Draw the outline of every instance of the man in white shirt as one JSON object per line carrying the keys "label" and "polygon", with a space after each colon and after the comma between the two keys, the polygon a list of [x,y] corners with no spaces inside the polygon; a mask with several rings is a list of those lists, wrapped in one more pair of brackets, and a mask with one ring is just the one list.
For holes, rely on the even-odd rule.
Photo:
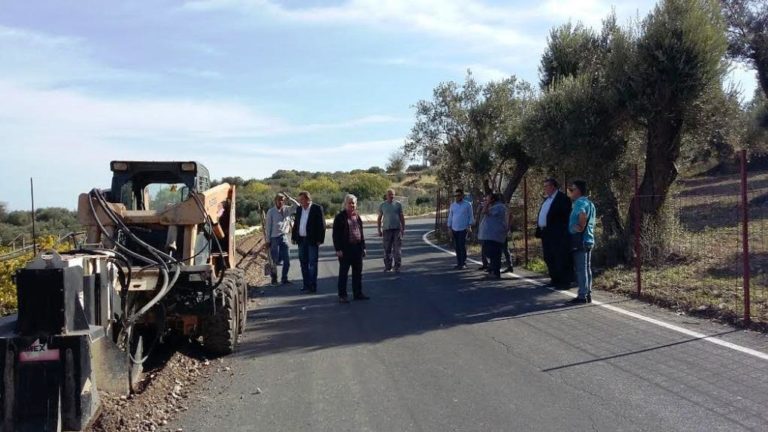
{"label": "man in white shirt", "polygon": [[308,191],[301,191],[299,195],[299,203],[292,233],[292,241],[298,245],[299,259],[302,272],[303,283],[302,292],[317,293],[318,262],[319,246],[324,242],[325,234],[325,222],[322,207],[312,202],[311,195]]}
{"label": "man in white shirt", "polygon": [[544,181],[545,198],[540,208],[537,220],[536,237],[541,238],[544,260],[547,265],[549,275],[551,279],[551,284],[560,289],[567,289],[573,278],[573,272],[571,262],[571,256],[569,248],[568,221],[571,209],[570,199],[558,189],[558,182],[553,178],[549,178]]}
{"label": "man in white shirt", "polygon": [[453,269],[466,269],[466,241],[467,233],[471,231],[471,226],[474,222],[472,207],[471,203],[464,200],[464,190],[460,188],[455,190],[455,200],[450,207],[447,219],[447,225],[453,235],[455,251],[456,251],[457,264]]}

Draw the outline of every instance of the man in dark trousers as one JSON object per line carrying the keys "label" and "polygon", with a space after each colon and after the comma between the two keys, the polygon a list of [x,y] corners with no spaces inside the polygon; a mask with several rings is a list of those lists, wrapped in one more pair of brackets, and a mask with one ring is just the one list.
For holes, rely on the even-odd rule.
{"label": "man in dark trousers", "polygon": [[545,198],[540,208],[537,221],[536,236],[541,238],[544,258],[551,280],[551,284],[560,289],[568,289],[573,278],[569,246],[568,222],[571,209],[571,201],[563,192],[559,191],[559,183],[553,178],[549,178],[544,181]]}
{"label": "man in dark trousers", "polygon": [[332,234],[334,247],[339,261],[338,294],[340,303],[348,303],[347,288],[348,274],[351,266],[352,272],[353,300],[369,300],[368,296],[364,295],[362,291],[362,272],[363,262],[366,252],[362,221],[356,210],[357,198],[351,194],[345,196],[345,208],[337,214],[334,220]]}
{"label": "man in dark trousers", "polygon": [[292,232],[292,240],[298,247],[303,283],[301,291],[313,293],[317,292],[318,259],[319,247],[325,240],[325,222],[322,207],[312,202],[310,193],[306,191],[301,191],[298,197],[300,205],[297,209]]}

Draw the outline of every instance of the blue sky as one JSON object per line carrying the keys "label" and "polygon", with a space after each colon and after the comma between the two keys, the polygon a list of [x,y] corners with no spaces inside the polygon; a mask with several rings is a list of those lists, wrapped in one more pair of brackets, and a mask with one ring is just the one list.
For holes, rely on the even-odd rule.
{"label": "blue sky", "polygon": [[[278,169],[329,171],[385,166],[389,155],[401,146],[413,123],[413,103],[430,98],[433,87],[446,80],[462,81],[468,68],[482,82],[512,75],[537,84],[537,68],[550,28],[571,20],[597,27],[614,6],[621,24],[648,13],[656,1],[549,0],[541,1],[456,0],[391,0],[309,1],[279,0],[122,1],[0,0],[0,136],[3,152],[0,168],[4,180],[0,200],[13,209],[29,209],[29,178],[34,177],[36,205],[75,208],[78,193],[109,185],[108,161],[115,159],[198,160],[207,165],[213,177],[265,178]],[[749,96],[755,89],[754,72],[738,67],[731,74]]]}

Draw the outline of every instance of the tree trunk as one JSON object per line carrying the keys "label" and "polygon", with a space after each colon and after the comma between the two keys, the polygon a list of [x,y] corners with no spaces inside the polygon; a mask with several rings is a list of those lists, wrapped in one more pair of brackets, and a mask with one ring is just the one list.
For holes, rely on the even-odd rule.
{"label": "tree trunk", "polygon": [[634,217],[637,203],[639,202],[640,223],[648,219],[657,220],[661,210],[665,204],[670,187],[677,177],[678,173],[676,162],[680,154],[682,123],[681,116],[677,114],[659,115],[653,117],[648,123],[645,168],[643,178],[639,188],[639,199],[631,202],[629,216],[630,226],[629,235],[633,234],[636,222]]}
{"label": "tree trunk", "polygon": [[517,161],[515,168],[512,174],[509,178],[509,181],[504,189],[503,194],[504,204],[508,203],[525,175],[530,167],[530,163],[526,161]]}
{"label": "tree trunk", "polygon": [[599,183],[595,189],[596,196],[601,198],[597,202],[600,218],[602,225],[602,233],[604,238],[620,237],[624,237],[624,227],[618,206],[618,200],[613,190],[611,181],[604,181]]}
{"label": "tree trunk", "polygon": [[[768,97],[768,35],[756,35],[752,45],[752,57],[755,63],[755,66],[757,70],[757,76],[759,84],[763,92],[764,96]],[[748,95],[746,96],[750,97],[753,95]]]}

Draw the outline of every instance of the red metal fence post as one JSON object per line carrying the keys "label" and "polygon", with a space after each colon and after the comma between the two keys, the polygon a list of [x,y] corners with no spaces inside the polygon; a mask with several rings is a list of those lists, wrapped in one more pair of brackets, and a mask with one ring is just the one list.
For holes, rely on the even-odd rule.
{"label": "red metal fence post", "polygon": [[642,274],[641,270],[642,264],[642,254],[640,241],[641,229],[641,218],[639,194],[639,169],[637,165],[634,166],[634,210],[633,214],[634,224],[634,247],[635,261],[636,293],[639,297],[641,293],[642,287]]}
{"label": "red metal fence post", "polygon": [[435,226],[434,228],[436,232],[435,235],[439,234],[437,232],[440,228],[439,224],[441,219],[441,194],[440,189],[438,189],[436,195],[436,200],[435,207],[436,211],[435,218]]}
{"label": "red metal fence post", "polygon": [[750,267],[749,244],[749,209],[747,189],[746,150],[741,150],[740,155],[741,187],[741,210],[742,220],[743,276],[744,304],[744,322],[749,324],[750,320]]}
{"label": "red metal fence post", "polygon": [[528,242],[528,197],[527,176],[523,178],[523,224],[524,246],[524,258],[525,266],[527,267],[529,263],[528,251],[529,247]]}

